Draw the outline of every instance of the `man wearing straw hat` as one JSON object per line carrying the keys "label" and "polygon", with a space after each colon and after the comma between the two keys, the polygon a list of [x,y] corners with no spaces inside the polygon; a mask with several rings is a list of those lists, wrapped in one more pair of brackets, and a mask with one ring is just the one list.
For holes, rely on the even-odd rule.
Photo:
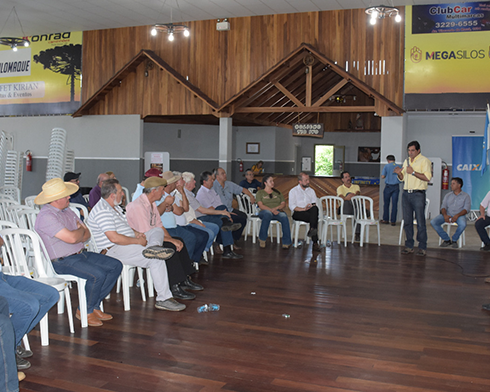
{"label": "man wearing straw hat", "polygon": [[[42,192],[35,198],[35,203],[42,206],[36,220],[35,229],[43,241],[56,272],[60,274],[70,274],[87,280],[86,285],[86,290],[88,321],[88,326],[102,326],[103,322],[112,319],[111,315],[105,313],[100,310],[100,303],[110,292],[117,280],[122,270],[122,265],[119,260],[100,254],[86,251],[84,244],[90,237],[90,233],[88,229],[72,210],[68,208],[70,196],[78,190],[78,186],[69,182],[64,182],[59,178],[55,178],[46,182],[42,187]],[[80,313],[78,309],[75,316],[80,320]]]}

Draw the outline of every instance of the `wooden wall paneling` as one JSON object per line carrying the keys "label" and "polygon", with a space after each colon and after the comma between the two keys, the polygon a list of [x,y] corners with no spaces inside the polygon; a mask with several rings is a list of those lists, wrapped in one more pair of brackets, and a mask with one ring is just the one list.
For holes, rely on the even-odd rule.
{"label": "wooden wall paneling", "polygon": [[[363,9],[246,17],[231,19],[231,30],[227,32],[216,32],[216,20],[190,22],[191,34],[189,38],[177,36],[175,42],[169,42],[164,33],[151,38],[148,26],[84,32],[83,59],[83,72],[84,76],[82,96],[83,102],[92,95],[116,72],[142,49],[152,50],[178,72],[219,104],[223,103],[262,75],[304,42],[311,44],[327,57],[335,61],[343,68],[349,60],[349,72],[374,88],[401,107],[403,100],[403,24],[397,24],[389,18],[374,26],[370,26]],[[377,63],[385,59],[387,75],[364,75],[364,68],[368,61]]]}

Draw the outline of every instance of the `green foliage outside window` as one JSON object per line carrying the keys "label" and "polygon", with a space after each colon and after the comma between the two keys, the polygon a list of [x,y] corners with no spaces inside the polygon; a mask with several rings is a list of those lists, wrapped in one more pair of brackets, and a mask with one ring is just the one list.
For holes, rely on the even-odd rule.
{"label": "green foliage outside window", "polygon": [[333,175],[334,145],[315,145],[315,175],[325,176],[329,175]]}

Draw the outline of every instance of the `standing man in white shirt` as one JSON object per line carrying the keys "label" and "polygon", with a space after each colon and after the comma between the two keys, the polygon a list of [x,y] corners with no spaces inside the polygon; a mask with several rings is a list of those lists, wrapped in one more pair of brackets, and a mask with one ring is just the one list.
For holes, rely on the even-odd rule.
{"label": "standing man in white shirt", "polygon": [[317,205],[316,207],[317,197],[315,191],[309,187],[309,175],[303,172],[298,175],[298,185],[290,190],[289,195],[289,207],[291,211],[293,220],[303,221],[310,224],[310,229],[307,235],[312,238],[314,251],[320,251],[320,248],[318,244],[318,219],[319,211]]}

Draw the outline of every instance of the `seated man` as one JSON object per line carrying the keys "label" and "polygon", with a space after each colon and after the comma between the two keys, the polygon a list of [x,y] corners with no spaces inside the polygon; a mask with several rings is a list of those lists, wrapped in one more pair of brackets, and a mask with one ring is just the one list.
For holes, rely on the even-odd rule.
{"label": "seated man", "polygon": [[[233,208],[232,205],[233,199],[233,195],[244,193],[249,196],[252,204],[255,204],[255,198],[248,189],[239,186],[231,181],[227,181],[227,175],[224,169],[220,167],[217,170],[216,175],[216,179],[213,184],[213,189],[219,196],[224,206],[225,204],[227,211],[232,212],[234,222],[239,223],[242,225],[241,229],[235,230],[233,233],[233,237],[235,242],[240,239],[247,223],[248,216],[243,212]],[[239,249],[236,245],[235,248]]]}
{"label": "seated man", "polygon": [[144,186],[144,181],[149,178],[152,177],[158,177],[162,178],[162,171],[156,168],[151,168],[145,172],[143,180],[138,184],[136,186],[135,193],[134,191],[131,202],[132,201],[136,200],[143,192]]}
{"label": "seated man", "polygon": [[150,236],[149,232],[153,229],[157,228],[164,232],[164,238],[163,247],[170,248],[177,250],[172,257],[166,261],[170,287],[174,298],[187,300],[194,299],[195,295],[184,290],[187,289],[199,291],[204,289],[202,286],[192,282],[190,275],[196,272],[185,246],[179,239],[171,237],[163,226],[158,209],[155,202],[161,199],[166,185],[166,180],[159,177],[151,177],[144,181],[144,187],[143,194],[134,201],[128,204],[127,209],[127,220],[131,228],[137,232]]}
{"label": "seated man", "polygon": [[[337,188],[337,196],[344,200],[344,204],[343,213],[347,215],[354,215],[354,217],[356,213],[352,201],[351,202],[352,197],[357,196],[361,194],[359,185],[352,184],[352,179],[348,171],[343,171],[341,174],[341,179],[343,184]],[[358,241],[360,240],[360,224],[356,228],[355,236],[355,240]]]}
{"label": "seated man", "polygon": [[184,310],[186,306],[177,302],[172,296],[169,286],[166,264],[159,261],[169,259],[175,252],[171,249],[162,248],[164,232],[155,227],[146,233],[133,232],[120,205],[122,201],[123,193],[122,187],[117,179],[110,179],[102,182],[101,193],[101,198],[90,213],[87,223],[91,230],[98,248],[102,253],[119,260],[124,264],[138,267],[149,268],[154,282],[154,286],[157,292],[155,307],[161,310],[179,311]]}
{"label": "seated man", "polygon": [[[7,311],[0,312],[9,317],[14,332],[11,342],[9,338],[8,344],[0,346],[6,351],[7,347],[12,348],[12,358],[15,351],[16,366],[18,370],[28,369],[31,365],[25,358],[32,356],[32,352],[24,349],[21,344],[24,335],[29,333],[40,321],[53,305],[55,305],[59,299],[59,293],[55,288],[26,277],[4,274],[0,263],[0,297],[8,304]],[[17,379],[17,372],[13,378],[13,371],[8,378]],[[0,335],[5,339],[3,327],[0,331]],[[0,237],[0,247],[4,245],[4,240]],[[4,350],[4,355],[10,356],[10,350],[7,354]],[[4,381],[1,385],[6,385]]]}
{"label": "seated man", "polygon": [[204,250],[208,241],[208,235],[201,230],[187,225],[181,226],[177,225],[176,216],[181,216],[184,212],[183,208],[175,204],[175,198],[170,195],[175,189],[180,176],[176,176],[170,171],[162,172],[162,178],[166,180],[167,184],[164,189],[164,195],[156,204],[161,217],[162,223],[170,236],[180,238],[184,243],[191,258],[194,262],[199,263],[202,259]]}
{"label": "seated man", "polygon": [[[217,224],[209,222],[205,224],[197,219],[194,208],[190,204],[186,193],[184,189],[185,184],[184,176],[188,176],[188,179],[193,179],[193,173],[183,172],[185,173],[174,172],[174,174],[181,178],[176,182],[176,188],[172,194],[175,199],[175,205],[181,208],[183,212],[181,215],[175,214],[175,219],[178,226],[190,226],[194,228],[205,232],[208,236],[208,240],[205,247],[205,251],[209,251],[214,241],[220,230],[220,228]],[[200,262],[205,264],[205,259]]]}
{"label": "seated man", "polygon": [[98,201],[100,200],[101,194],[101,188],[102,182],[108,179],[109,179],[109,175],[106,173],[100,173],[97,179],[97,186],[93,187],[89,194],[89,202],[90,208],[93,208]]}
{"label": "seated man", "polygon": [[[222,257],[226,259],[240,259],[244,256],[234,252],[231,248],[233,244],[233,236],[231,231],[242,229],[242,223],[232,223],[235,215],[227,211],[220,198],[213,188],[214,179],[211,172],[205,171],[201,173],[200,178],[201,186],[196,196],[196,199],[199,205],[196,209],[196,215],[200,221],[209,221],[218,224],[222,217],[216,219],[216,215],[225,216],[229,219],[229,222],[222,222],[220,228],[221,228],[220,235],[217,239],[219,243],[221,240],[224,248]],[[188,197],[191,197],[191,193],[189,189],[192,185],[185,185],[189,191],[187,193]]]}
{"label": "seated man", "polygon": [[[86,202],[81,193],[80,189],[78,189],[74,194],[70,196],[70,203],[76,203],[80,204],[84,206],[90,211],[90,207],[88,203]],[[79,180],[81,173],[66,172],[64,176],[64,181],[67,182],[71,182],[78,186],[80,186],[80,180]]]}
{"label": "seated man", "polygon": [[[100,254],[86,251],[84,244],[90,237],[90,231],[69,207],[69,196],[78,190],[78,186],[69,182],[64,182],[59,178],[48,180],[42,187],[43,191],[35,198],[35,203],[42,206],[35,223],[35,230],[40,236],[44,243],[55,270],[58,274],[69,274],[86,279],[86,291],[88,322],[88,326],[103,326],[102,321],[111,320],[112,316],[101,311],[100,306],[101,301],[108,295],[116,282],[122,270],[122,264],[116,259]],[[75,316],[80,320],[80,313],[78,309]]]}
{"label": "seated man", "polygon": [[250,190],[250,188],[254,189],[255,192],[262,188],[262,183],[254,178],[254,174],[252,170],[251,169],[247,169],[245,173],[245,179],[240,182],[239,186]]}
{"label": "seated man", "polygon": [[298,185],[290,190],[289,195],[289,207],[291,211],[293,220],[303,221],[310,224],[310,229],[307,235],[312,238],[314,252],[320,250],[318,243],[318,223],[319,211],[317,205],[316,207],[317,197],[315,191],[309,187],[309,175],[303,172],[298,175]]}
{"label": "seated man", "polygon": [[490,239],[487,232],[485,228],[490,225],[490,191],[484,198],[480,205],[480,215],[475,224],[475,228],[480,237],[480,238],[484,245],[481,249],[485,251],[490,251]]}
{"label": "seated man", "polygon": [[[471,198],[467,193],[462,191],[463,181],[461,178],[455,177],[451,179],[451,192],[445,195],[441,207],[441,214],[432,219],[430,223],[434,229],[442,239],[441,247],[447,247],[452,245],[453,249],[458,247],[458,239],[465,229],[467,224],[466,215],[471,209]],[[442,227],[445,222],[450,224],[455,222],[458,226],[451,239]]]}

